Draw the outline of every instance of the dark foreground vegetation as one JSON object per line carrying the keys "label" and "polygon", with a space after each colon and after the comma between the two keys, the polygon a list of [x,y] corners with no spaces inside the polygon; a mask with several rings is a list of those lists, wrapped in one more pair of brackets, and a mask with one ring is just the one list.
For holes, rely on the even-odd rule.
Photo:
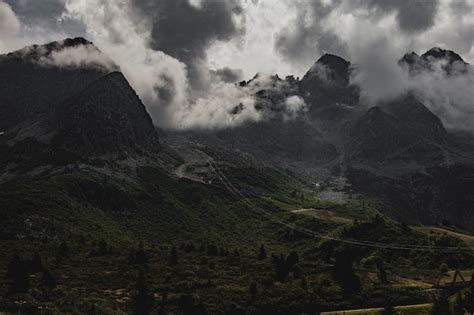
{"label": "dark foreground vegetation", "polygon": [[[473,298],[472,284],[456,290],[441,288],[435,283],[449,270],[474,268],[473,255],[462,241],[447,235],[428,235],[417,232],[405,224],[393,221],[377,213],[378,203],[370,198],[357,197],[342,205],[320,201],[300,183],[283,172],[266,169],[240,170],[226,169],[227,173],[256,208],[269,211],[271,216],[263,215],[218,183],[211,185],[173,179],[157,168],[138,169],[136,178],[122,178],[93,171],[72,171],[39,179],[18,179],[3,185],[0,194],[1,215],[0,246],[0,311],[51,314],[67,313],[110,314],[124,313],[149,314],[317,314],[321,311],[365,307],[381,307],[390,306],[435,302],[433,311],[443,315],[446,308],[459,314],[461,309],[472,310]],[[458,247],[463,254],[358,246],[301,232],[300,228],[333,238],[413,246]],[[283,208],[288,206],[320,208],[355,217],[353,224],[344,224],[293,213]]]}

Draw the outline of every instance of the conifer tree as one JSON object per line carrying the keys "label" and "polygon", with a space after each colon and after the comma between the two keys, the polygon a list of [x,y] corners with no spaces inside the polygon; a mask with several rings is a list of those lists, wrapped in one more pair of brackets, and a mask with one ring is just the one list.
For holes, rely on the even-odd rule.
{"label": "conifer tree", "polygon": [[261,260],[263,260],[267,258],[267,253],[265,248],[263,244],[261,244],[259,251],[258,259]]}
{"label": "conifer tree", "polygon": [[148,315],[152,306],[152,301],[146,284],[145,275],[143,271],[144,270],[140,270],[136,286],[137,292],[133,299],[133,313],[137,315]]}
{"label": "conifer tree", "polygon": [[177,250],[175,246],[174,245],[171,249],[170,254],[170,261],[169,261],[171,266],[176,266],[178,263],[178,254]]}
{"label": "conifer tree", "polygon": [[34,272],[41,272],[43,268],[42,264],[42,260],[38,252],[35,251],[35,252],[32,258],[31,263],[31,271]]}
{"label": "conifer tree", "polygon": [[27,265],[20,257],[17,252],[15,253],[7,267],[7,274],[11,281],[11,287],[12,293],[26,293],[29,289],[30,285],[29,280],[29,275]]}

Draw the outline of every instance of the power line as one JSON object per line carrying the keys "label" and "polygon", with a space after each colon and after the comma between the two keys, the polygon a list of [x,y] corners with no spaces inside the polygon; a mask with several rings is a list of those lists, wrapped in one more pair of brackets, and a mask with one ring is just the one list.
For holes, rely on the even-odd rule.
{"label": "power line", "polygon": [[220,169],[215,160],[206,153],[202,152],[207,156],[210,169],[219,179],[229,191],[233,193],[238,198],[244,201],[245,204],[255,211],[264,216],[268,217],[270,221],[284,226],[292,230],[295,230],[301,233],[311,236],[327,240],[339,242],[351,245],[370,247],[384,249],[401,250],[448,253],[468,252],[472,251],[468,248],[435,246],[429,245],[416,245],[394,244],[390,244],[366,241],[360,241],[321,234],[309,229],[299,226],[289,224],[278,218],[276,218],[268,211],[256,205],[238,190]]}

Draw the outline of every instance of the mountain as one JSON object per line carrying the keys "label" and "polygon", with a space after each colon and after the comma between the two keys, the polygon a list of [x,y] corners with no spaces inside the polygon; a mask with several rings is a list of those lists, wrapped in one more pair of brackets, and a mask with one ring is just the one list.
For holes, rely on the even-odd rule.
{"label": "mountain", "polygon": [[[3,155],[3,166],[13,169],[28,169],[45,163],[65,165],[77,161],[89,161],[103,157],[119,159],[133,153],[157,153],[160,149],[158,135],[144,106],[116,65],[111,63],[92,43],[80,38],[76,38],[39,46],[28,47],[0,57],[0,129],[3,134],[0,139],[0,144]],[[84,54],[84,60],[77,64],[67,61],[74,54]],[[104,59],[107,63],[99,63]]]}
{"label": "mountain", "polygon": [[434,164],[443,159],[443,151],[447,141],[447,133],[439,118],[435,115],[412,95],[408,95],[379,107],[373,107],[357,122],[352,131],[352,135],[348,148],[350,162],[382,163],[389,164],[397,161],[416,162],[423,164]]}
{"label": "mountain", "polygon": [[[376,106],[368,107],[360,100],[358,88],[350,84],[350,78],[357,66],[335,55],[325,54],[315,62],[302,79],[272,77],[272,87],[259,87],[255,95],[258,109],[277,114],[282,108],[278,106],[288,95],[299,95],[307,105],[308,111],[294,120],[284,121],[275,117],[261,122],[244,124],[235,128],[220,131],[192,132],[194,138],[211,147],[225,147],[248,154],[265,163],[290,170],[306,180],[315,183],[326,183],[329,195],[334,188],[344,195],[349,191],[377,196],[397,211],[391,211],[392,216],[411,222],[435,223],[446,219],[468,229],[474,226],[474,215],[465,201],[448,207],[439,197],[454,194],[454,186],[444,186],[441,176],[451,178],[451,171],[465,169],[466,174],[472,174],[473,137],[460,138],[455,131],[446,129],[441,120],[412,91],[387,102],[380,102]],[[415,53],[406,54],[399,62],[401,67],[408,67],[412,74],[428,73],[442,69],[448,76],[460,74],[457,69],[466,69],[470,66],[456,53],[438,48],[433,48],[420,56]],[[423,204],[406,201],[416,197],[420,200],[431,199]],[[240,88],[248,88],[248,84],[256,80],[257,76],[252,80],[240,83]],[[345,186],[338,184],[341,178],[347,180]],[[398,190],[401,187],[410,187],[410,192]],[[459,198],[467,201],[470,196],[464,195]],[[415,203],[417,208],[416,215],[413,211]],[[412,181],[413,177],[421,180]]]}
{"label": "mountain", "polygon": [[359,97],[358,90],[355,86],[351,86],[349,80],[352,69],[350,63],[342,58],[331,54],[326,54],[319,58],[316,62],[306,73],[299,83],[301,93],[305,100],[310,106],[310,110],[316,117],[318,109],[324,108],[330,106],[334,107],[334,105],[353,106],[357,105]]}
{"label": "mountain", "polygon": [[[474,268],[474,255],[464,240],[472,236],[458,227],[472,228],[474,169],[471,162],[474,143],[469,135],[454,134],[412,94],[367,109],[359,100],[357,89],[350,85],[351,64],[335,55],[323,55],[302,80],[259,75],[236,85],[255,98],[255,108],[265,119],[222,130],[175,132],[156,130],[146,109],[117,66],[88,40],[77,38],[26,48],[0,57],[0,269],[0,313],[34,313],[47,309],[47,313],[108,314],[315,314],[328,310],[432,303],[433,279],[447,263],[467,271]],[[452,224],[442,235],[407,224]],[[288,99],[298,102],[300,113],[296,116],[287,106]],[[244,104],[235,104],[229,115],[239,115]],[[454,253],[463,252],[464,261],[456,261]]]}
{"label": "mountain", "polygon": [[450,50],[446,50],[438,47],[434,47],[420,56],[413,52],[404,55],[399,62],[402,66],[407,66],[411,74],[418,74],[425,71],[434,71],[439,68],[449,75],[453,74],[464,73],[468,70],[468,64],[458,54]]}

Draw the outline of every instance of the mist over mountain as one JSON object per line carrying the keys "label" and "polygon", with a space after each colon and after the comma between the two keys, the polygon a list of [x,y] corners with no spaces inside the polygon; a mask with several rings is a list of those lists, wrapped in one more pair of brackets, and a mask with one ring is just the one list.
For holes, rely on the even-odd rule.
{"label": "mist over mountain", "polygon": [[124,157],[136,153],[157,153],[160,149],[157,133],[141,101],[116,65],[90,42],[80,38],[75,38],[40,46],[31,46],[0,57],[1,76],[0,81],[2,88],[0,95],[0,122],[3,170],[7,172],[50,164],[63,165],[81,161],[88,161],[105,156],[109,159]]}
{"label": "mist over mountain", "polygon": [[0,0],[0,252],[0,313],[11,314],[264,314],[323,314],[346,313],[455,315],[474,312],[474,134],[473,5],[468,1],[355,1],[131,0],[114,1],[92,0]]}
{"label": "mist over mountain", "polygon": [[[203,126],[183,132],[170,130],[161,136],[166,139],[176,137],[190,140],[194,138],[212,147],[223,147],[251,154],[254,158],[270,165],[287,168],[311,181],[330,181],[338,177],[352,178],[349,182],[352,190],[373,193],[351,176],[360,169],[372,176],[388,176],[395,181],[402,180],[403,174],[431,173],[446,168],[470,165],[469,158],[473,153],[469,147],[464,148],[455,129],[445,127],[446,122],[422,102],[429,96],[421,94],[416,86],[393,99],[381,100],[376,104],[366,104],[363,95],[363,87],[353,84],[352,77],[357,75],[359,68],[338,56],[326,54],[316,61],[301,80],[292,76],[282,79],[277,75],[272,76],[257,74],[253,79],[232,84],[232,89],[237,91],[232,103],[216,112],[214,118],[233,122],[216,125],[205,116],[201,117]],[[38,167],[43,163],[58,163],[62,165],[112,156],[116,159],[126,159],[131,155],[159,154],[161,145],[152,122],[141,101],[118,68],[111,60],[91,43],[81,38],[75,38],[40,46],[33,46],[2,56],[2,118],[0,126],[4,133],[2,139],[5,165],[4,170],[20,169],[28,165]],[[409,54],[400,59],[399,67],[406,70],[411,77],[437,75],[437,71],[443,71],[443,81],[470,75],[470,66],[455,52],[433,48],[421,56]],[[461,215],[452,209],[426,208],[431,214],[422,218],[428,223],[447,217],[468,227],[473,218],[470,210]],[[173,140],[164,140],[170,146],[180,152],[180,146]],[[217,103],[201,103],[205,106],[218,106],[222,99],[216,98]],[[416,213],[411,220],[422,220]]]}

